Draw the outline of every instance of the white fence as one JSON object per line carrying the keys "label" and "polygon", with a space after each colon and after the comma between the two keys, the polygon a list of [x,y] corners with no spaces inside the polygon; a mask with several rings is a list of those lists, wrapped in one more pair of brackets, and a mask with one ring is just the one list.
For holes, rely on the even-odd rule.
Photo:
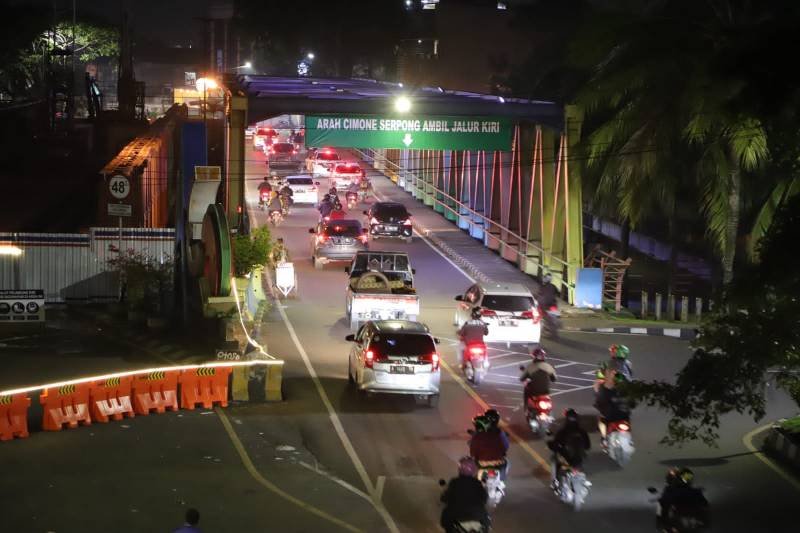
{"label": "white fence", "polygon": [[94,301],[113,300],[118,299],[119,291],[117,276],[109,271],[108,260],[118,257],[119,250],[141,252],[163,261],[174,258],[175,232],[172,228],[91,228],[88,234],[30,233],[0,233],[0,244],[13,245],[21,249],[23,254],[16,256],[0,255],[0,289],[44,289],[46,302]]}

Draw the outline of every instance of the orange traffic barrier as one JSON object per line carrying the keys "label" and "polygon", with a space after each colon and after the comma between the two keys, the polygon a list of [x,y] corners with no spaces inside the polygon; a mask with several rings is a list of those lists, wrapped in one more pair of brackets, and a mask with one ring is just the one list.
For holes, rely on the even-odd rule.
{"label": "orange traffic barrier", "polygon": [[14,438],[25,438],[29,436],[27,425],[27,411],[31,402],[26,393],[21,393],[12,395],[0,396],[0,441],[12,440]]}
{"label": "orange traffic barrier", "polygon": [[228,403],[228,379],[232,371],[231,367],[208,367],[182,371],[179,380],[181,387],[181,408],[192,410],[200,403],[205,408],[211,408],[215,402],[225,408]]}
{"label": "orange traffic barrier", "polygon": [[70,428],[76,428],[79,424],[90,425],[91,421],[88,403],[89,399],[89,388],[88,383],[65,385],[51,389],[45,388],[40,395],[40,403],[43,407],[43,429],[49,431],[60,431],[65,424]]}
{"label": "orange traffic barrier", "polygon": [[180,371],[156,371],[141,375],[133,376],[132,387],[134,412],[138,415],[147,415],[152,411],[163,413],[168,409],[173,411],[178,410],[177,385]]}
{"label": "orange traffic barrier", "polygon": [[90,405],[90,414],[93,421],[107,423],[109,419],[120,420],[125,416],[134,417],[135,415],[131,399],[132,376],[114,377],[89,383]]}

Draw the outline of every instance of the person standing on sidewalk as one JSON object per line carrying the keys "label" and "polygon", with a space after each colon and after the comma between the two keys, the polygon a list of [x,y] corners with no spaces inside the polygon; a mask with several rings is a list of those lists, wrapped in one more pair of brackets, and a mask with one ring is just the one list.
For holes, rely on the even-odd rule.
{"label": "person standing on sidewalk", "polygon": [[199,522],[200,516],[199,511],[193,508],[189,508],[186,512],[185,517],[185,523],[181,526],[173,530],[173,533],[202,533],[201,530],[196,526]]}

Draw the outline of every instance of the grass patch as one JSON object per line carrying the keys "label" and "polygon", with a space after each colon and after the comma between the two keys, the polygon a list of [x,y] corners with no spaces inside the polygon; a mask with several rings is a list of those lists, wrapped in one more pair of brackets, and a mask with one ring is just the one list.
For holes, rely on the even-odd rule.
{"label": "grass patch", "polygon": [[779,425],[785,432],[790,433],[796,435],[800,435],[800,415],[781,421]]}

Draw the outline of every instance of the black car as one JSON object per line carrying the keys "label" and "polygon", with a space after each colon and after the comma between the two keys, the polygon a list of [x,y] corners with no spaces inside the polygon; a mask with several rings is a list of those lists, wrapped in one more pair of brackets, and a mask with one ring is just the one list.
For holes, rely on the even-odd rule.
{"label": "black car", "polygon": [[412,225],[411,216],[403,205],[399,203],[389,202],[375,202],[369,210],[364,212],[367,218],[370,234],[373,238],[384,237],[398,237],[402,238],[408,242],[412,241]]}

